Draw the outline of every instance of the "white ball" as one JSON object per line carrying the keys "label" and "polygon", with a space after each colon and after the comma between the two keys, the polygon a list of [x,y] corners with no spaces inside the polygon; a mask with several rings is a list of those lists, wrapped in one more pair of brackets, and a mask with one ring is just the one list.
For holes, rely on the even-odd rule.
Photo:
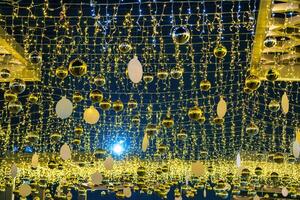
{"label": "white ball", "polygon": [[56,106],[56,110],[55,108],[57,116],[62,119],[66,119],[66,118],[70,117],[73,111],[73,105],[71,101],[64,96],[57,102]]}

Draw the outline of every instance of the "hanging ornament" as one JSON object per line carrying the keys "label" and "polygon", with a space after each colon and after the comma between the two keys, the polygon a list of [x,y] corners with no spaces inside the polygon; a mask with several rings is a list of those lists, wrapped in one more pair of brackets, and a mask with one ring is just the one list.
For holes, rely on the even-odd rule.
{"label": "hanging ornament", "polygon": [[17,94],[10,91],[11,90],[6,90],[4,94],[4,100],[7,102],[16,101],[18,98]]}
{"label": "hanging ornament", "polygon": [[201,109],[197,106],[193,106],[195,107],[190,108],[188,112],[188,115],[191,120],[199,120],[203,113]]}
{"label": "hanging ornament", "polygon": [[82,101],[84,99],[80,92],[76,91],[73,93],[73,95],[72,99],[74,103],[78,103]]}
{"label": "hanging ornament", "polygon": [[36,51],[34,51],[30,53],[29,56],[29,61],[33,64],[41,64],[42,62],[42,54]]}
{"label": "hanging ornament", "polygon": [[79,136],[80,135],[82,134],[84,130],[82,126],[78,126],[74,128],[74,131],[75,135]]}
{"label": "hanging ornament", "polygon": [[98,148],[94,153],[94,154],[96,158],[101,159],[105,158],[107,154],[106,150]]}
{"label": "hanging ornament", "polygon": [[103,93],[101,91],[97,90],[94,90],[90,92],[89,96],[90,98],[93,103],[100,103],[103,99]]}
{"label": "hanging ornament", "polygon": [[165,70],[164,69],[160,69],[157,73],[157,75],[158,79],[162,80],[166,80],[168,76],[168,72]]}
{"label": "hanging ornament", "polygon": [[172,38],[174,43],[176,44],[183,45],[181,44],[186,44],[190,39],[191,35],[189,29],[185,26],[176,26],[178,27],[174,27],[172,31]]}
{"label": "hanging ornament", "polygon": [[51,142],[56,143],[60,141],[62,137],[63,136],[59,133],[55,132],[51,134],[50,137]]}
{"label": "hanging ornament", "polygon": [[105,77],[101,74],[97,75],[96,77],[94,77],[93,81],[95,85],[100,87],[101,86],[105,85],[106,81]]}
{"label": "hanging ornament", "polygon": [[285,187],[283,187],[281,191],[281,193],[283,197],[287,197],[289,193],[287,188]]}
{"label": "hanging ornament", "polygon": [[249,126],[246,127],[246,132],[247,134],[252,136],[257,134],[259,132],[259,128],[258,127],[254,122],[250,122]]}
{"label": "hanging ornament", "polygon": [[28,102],[32,104],[37,104],[39,100],[39,94],[35,93],[31,93],[28,97]]}
{"label": "hanging ornament", "polygon": [[1,69],[0,73],[0,77],[4,79],[8,79],[11,75],[10,71],[7,69]]}
{"label": "hanging ornament", "polygon": [[23,107],[21,103],[20,102],[16,100],[17,101],[13,101],[9,102],[8,107],[8,111],[12,114],[17,114],[22,111]]}
{"label": "hanging ornament", "polygon": [[176,66],[175,68],[171,69],[171,70],[170,74],[173,79],[180,79],[182,76],[184,72],[184,69],[180,66]]}
{"label": "hanging ornament", "polygon": [[123,187],[123,192],[126,198],[130,198],[132,195],[132,193],[130,187],[125,187],[124,189]]}
{"label": "hanging ornament", "polygon": [[177,138],[180,140],[184,141],[187,137],[186,131],[183,129],[182,128],[178,134],[177,133]]}
{"label": "hanging ornament", "polygon": [[196,161],[198,162],[193,162],[191,165],[191,171],[194,176],[199,177],[204,176],[206,172],[205,167],[200,161]]}
{"label": "hanging ornament", "polygon": [[73,60],[72,60],[69,65],[69,68],[68,69],[71,74],[76,77],[80,77],[86,74],[87,72],[87,64],[85,62],[78,58],[77,58]]}
{"label": "hanging ornament", "polygon": [[91,175],[91,179],[93,184],[96,185],[101,185],[102,183],[103,178],[101,173],[98,172],[100,171],[97,171]]}
{"label": "hanging ornament", "polygon": [[24,198],[30,195],[32,190],[30,186],[27,184],[22,184],[19,188],[19,195]]}
{"label": "hanging ornament", "polygon": [[29,132],[27,136],[26,137],[26,138],[28,141],[29,142],[32,144],[36,143],[37,141],[38,143],[39,135],[37,131],[32,131],[30,132]]}
{"label": "hanging ornament", "polygon": [[138,105],[137,101],[135,99],[131,99],[129,100],[127,106],[128,104],[128,108],[132,110],[132,109],[136,109]]}
{"label": "hanging ornament", "polygon": [[25,81],[24,81],[21,79],[15,78],[17,79],[12,80],[9,85],[9,87],[11,91],[12,92],[18,94],[20,94],[24,92],[26,88],[26,86]]}
{"label": "hanging ornament", "polygon": [[241,158],[240,153],[238,153],[236,159],[236,164],[239,169],[241,166]]}
{"label": "hanging ornament", "polygon": [[143,79],[146,84],[151,83],[152,82],[154,78],[153,75],[149,74],[150,73],[146,73],[143,75]]}
{"label": "hanging ornament", "polygon": [[248,88],[249,87],[244,87],[243,90],[246,94],[250,94],[254,91]]}
{"label": "hanging ornament", "polygon": [[207,91],[211,88],[211,84],[210,81],[206,80],[202,80],[200,83],[200,89],[203,91]]}
{"label": "hanging ornament", "polygon": [[56,77],[58,77],[60,79],[64,79],[68,76],[68,72],[67,68],[63,67],[65,66],[61,66],[57,68],[56,69],[55,73]]}
{"label": "hanging ornament", "polygon": [[124,106],[122,101],[120,100],[118,100],[112,103],[114,104],[112,105],[113,109],[115,112],[119,112],[123,110]]}
{"label": "hanging ornament", "polygon": [[167,115],[162,121],[162,125],[166,127],[167,128],[171,128],[174,124],[174,119],[170,116],[172,115],[168,114]]}
{"label": "hanging ornament", "polygon": [[275,100],[271,100],[271,101],[268,106],[269,110],[273,112],[277,112],[280,108],[280,106],[279,102]]}
{"label": "hanging ornament", "polygon": [[213,120],[214,124],[218,125],[222,125],[224,122],[224,118],[221,118],[217,116],[217,118],[216,116]]}
{"label": "hanging ornament", "polygon": [[32,157],[31,163],[31,167],[34,169],[36,169],[38,167],[39,155],[36,153],[34,153]]}
{"label": "hanging ornament", "polygon": [[71,159],[71,150],[68,144],[65,143],[60,149],[60,155],[63,160],[67,160]]}
{"label": "hanging ornament", "polygon": [[283,95],[282,94],[281,103],[281,107],[284,114],[287,114],[289,110],[289,100],[287,95],[285,91]]}
{"label": "hanging ornament", "polygon": [[100,108],[105,111],[110,109],[111,105],[111,104],[110,100],[104,99],[100,102]]}
{"label": "hanging ornament", "polygon": [[266,75],[266,79],[270,81],[275,81],[279,78],[279,74],[278,70],[277,70],[273,68],[272,68],[268,70]]}
{"label": "hanging ornament", "polygon": [[292,151],[295,158],[299,158],[300,152],[300,144],[296,141],[294,141],[292,147]]}
{"label": "hanging ornament", "polygon": [[10,174],[12,178],[16,178],[18,173],[18,169],[15,163],[11,166]]}
{"label": "hanging ornament", "polygon": [[129,61],[127,69],[128,69],[128,74],[129,78],[132,82],[136,84],[140,82],[142,80],[143,74],[143,68],[137,56],[133,56],[135,57]]}
{"label": "hanging ornament", "polygon": [[86,123],[91,124],[92,124],[92,125],[97,123],[100,117],[100,115],[97,109],[92,106],[89,107],[89,108],[84,111],[84,116],[83,116]]}
{"label": "hanging ornament", "polygon": [[79,137],[78,136],[76,137],[72,140],[72,144],[77,145],[79,145],[81,142]]}
{"label": "hanging ornament", "polygon": [[197,120],[199,124],[203,124],[204,123],[206,119],[203,113],[200,118]]}
{"label": "hanging ornament", "polygon": [[300,128],[296,130],[296,141],[300,146]]}
{"label": "hanging ornament", "polygon": [[131,44],[127,41],[124,41],[120,43],[118,47],[119,51],[122,53],[127,53],[131,51],[132,49],[132,48]]}
{"label": "hanging ornament", "polygon": [[106,170],[112,170],[113,169],[114,161],[112,157],[110,155],[109,157],[105,159],[104,163],[103,163]]}
{"label": "hanging ornament", "polygon": [[224,118],[225,115],[227,111],[227,104],[225,100],[224,100],[222,96],[221,96],[217,106],[217,114],[219,118]]}
{"label": "hanging ornament", "polygon": [[271,48],[277,45],[277,39],[273,37],[267,37],[264,42],[264,46],[268,48]]}
{"label": "hanging ornament", "polygon": [[57,102],[55,110],[56,111],[56,115],[60,118],[62,119],[66,119],[66,118],[70,117],[73,111],[73,106],[72,102],[68,99],[67,100],[66,96],[64,96]]}
{"label": "hanging ornament", "polygon": [[144,134],[143,140],[142,143],[142,151],[145,152],[146,152],[147,149],[149,145],[149,139],[147,134]]}
{"label": "hanging ornament", "polygon": [[140,124],[140,119],[139,115],[135,115],[132,119],[132,123],[137,126]]}
{"label": "hanging ornament", "polygon": [[218,44],[214,49],[214,53],[215,57],[220,58],[224,58],[226,56],[227,52],[227,51],[226,47],[221,44]]}
{"label": "hanging ornament", "polygon": [[252,75],[249,75],[246,79],[245,83],[246,87],[252,90],[253,90],[253,91],[258,89],[261,83],[260,79],[256,76],[251,74]]}

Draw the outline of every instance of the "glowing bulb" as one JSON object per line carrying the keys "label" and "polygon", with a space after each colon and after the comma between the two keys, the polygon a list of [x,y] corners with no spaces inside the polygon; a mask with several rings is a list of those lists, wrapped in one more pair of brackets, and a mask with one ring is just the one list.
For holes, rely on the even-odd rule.
{"label": "glowing bulb", "polygon": [[113,148],[113,150],[116,154],[120,155],[123,151],[123,146],[122,148],[121,144],[115,144]]}

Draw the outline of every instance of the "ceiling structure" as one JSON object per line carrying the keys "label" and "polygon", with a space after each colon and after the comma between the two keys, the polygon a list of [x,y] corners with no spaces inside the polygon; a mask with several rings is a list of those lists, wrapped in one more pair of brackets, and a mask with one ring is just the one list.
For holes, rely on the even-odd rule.
{"label": "ceiling structure", "polygon": [[[137,169],[137,159],[142,159],[153,172],[164,161],[169,165],[182,167],[173,174],[187,173],[188,169],[184,163],[199,160],[206,162],[213,161],[222,176],[227,173],[236,157],[240,155],[251,170],[257,167],[255,160],[264,162],[267,178],[275,169],[283,173],[280,165],[270,163],[275,155],[284,157],[285,161],[293,160],[293,183],[300,179],[295,170],[300,163],[293,155],[295,137],[300,126],[299,85],[299,3],[295,1],[223,0],[154,1],[135,0],[85,1],[75,0],[57,1],[21,0],[17,2],[2,0],[0,4],[0,55],[1,69],[0,112],[0,156],[7,160],[26,161],[33,152],[41,154],[40,160],[47,164],[55,162],[64,142],[70,146],[76,166],[85,162],[93,163],[90,157],[99,154],[112,155],[114,159],[135,160],[127,166],[121,162],[119,169]],[[141,63],[143,75],[142,80],[134,84],[133,75],[139,75],[137,69],[130,70],[131,62]],[[54,171],[61,178],[65,172]],[[78,168],[74,168],[72,173],[78,173]],[[116,177],[123,173],[118,170]],[[31,154],[24,157],[24,152]],[[83,173],[91,172],[93,168]]]}

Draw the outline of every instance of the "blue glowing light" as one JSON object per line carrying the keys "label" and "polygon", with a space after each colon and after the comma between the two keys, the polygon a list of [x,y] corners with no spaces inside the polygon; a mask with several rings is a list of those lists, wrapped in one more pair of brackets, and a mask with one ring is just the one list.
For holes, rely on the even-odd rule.
{"label": "blue glowing light", "polygon": [[120,144],[122,143],[118,143],[114,145],[113,148],[114,153],[116,153],[118,155],[122,154],[122,153],[124,150],[122,145]]}

